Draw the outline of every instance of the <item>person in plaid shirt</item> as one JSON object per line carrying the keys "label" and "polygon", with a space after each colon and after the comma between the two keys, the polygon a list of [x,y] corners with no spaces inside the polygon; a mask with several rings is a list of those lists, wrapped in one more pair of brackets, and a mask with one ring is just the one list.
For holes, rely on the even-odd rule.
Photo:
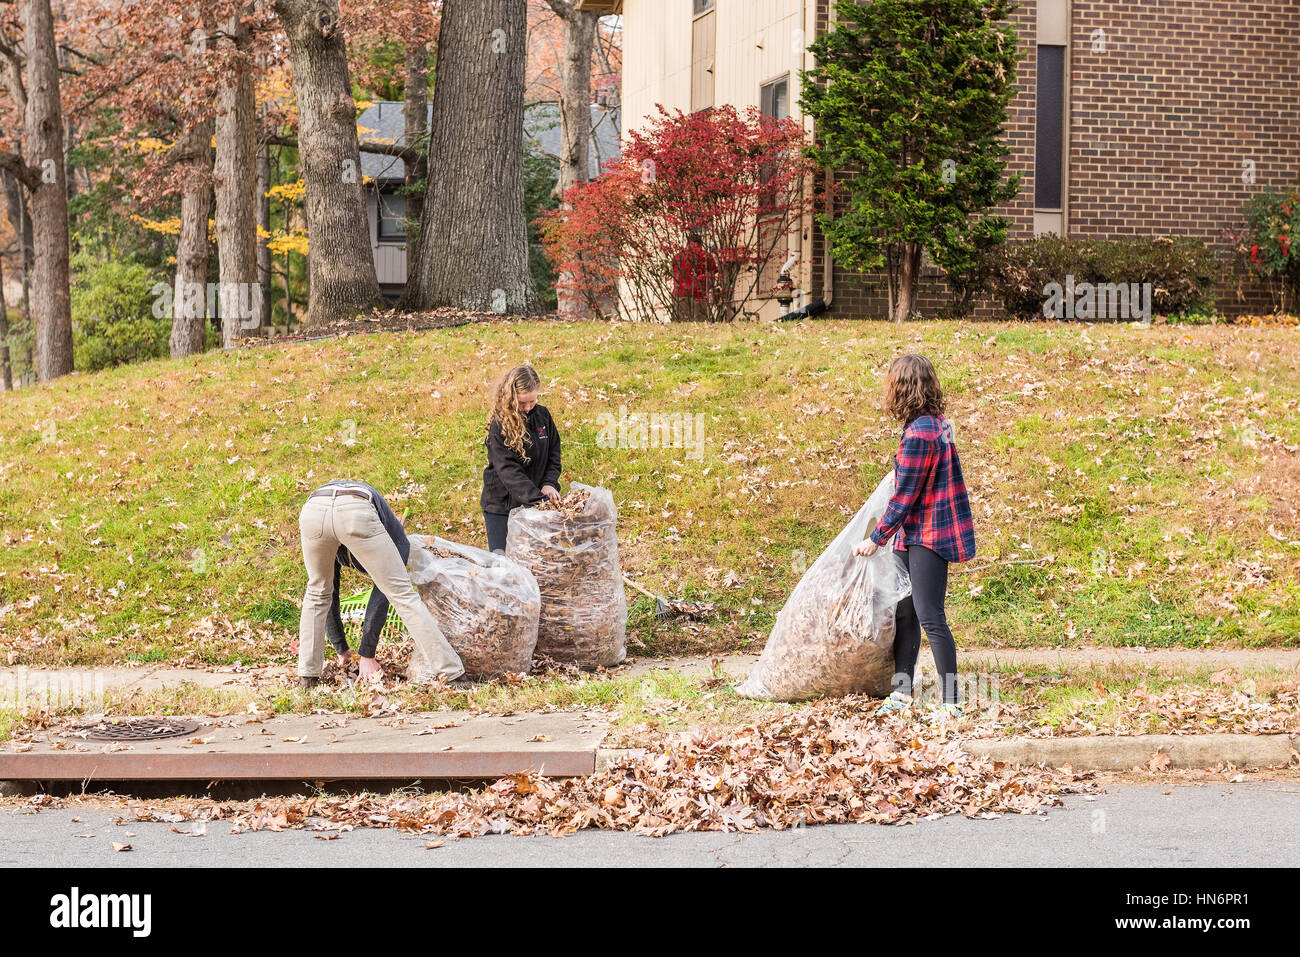
{"label": "person in plaid shirt", "polygon": [[941,719],[961,715],[957,699],[957,667],[955,642],[946,620],[945,605],[949,564],[968,561],[976,552],[972,515],[951,425],[943,416],[945,398],[934,366],[924,356],[907,354],[893,360],[885,379],[885,406],[905,426],[895,461],[895,492],[875,529],[855,550],[855,555],[870,556],[895,536],[895,556],[911,577],[912,591],[896,608],[895,663],[895,689],[881,707],[881,713],[910,709],[912,684],[923,627],[942,680],[944,705],[934,716]]}

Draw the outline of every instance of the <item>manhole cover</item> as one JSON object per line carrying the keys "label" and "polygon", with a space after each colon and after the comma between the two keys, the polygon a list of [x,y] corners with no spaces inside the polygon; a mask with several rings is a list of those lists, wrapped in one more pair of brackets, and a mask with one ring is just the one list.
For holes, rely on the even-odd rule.
{"label": "manhole cover", "polygon": [[193,733],[199,729],[200,724],[196,722],[166,718],[144,718],[115,721],[102,721],[93,725],[83,725],[73,730],[77,736],[93,740],[122,741],[140,741],[160,739],[185,735]]}

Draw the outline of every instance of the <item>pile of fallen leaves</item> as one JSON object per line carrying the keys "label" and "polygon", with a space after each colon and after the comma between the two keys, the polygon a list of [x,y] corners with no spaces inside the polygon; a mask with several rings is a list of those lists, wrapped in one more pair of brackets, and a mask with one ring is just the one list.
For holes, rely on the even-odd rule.
{"label": "pile of fallen leaves", "polygon": [[591,827],[659,836],[682,831],[740,831],[842,822],[904,823],[960,813],[970,817],[991,817],[1006,813],[1040,813],[1060,803],[1061,795],[1095,790],[1090,775],[1040,768],[1017,768],[969,755],[947,734],[922,733],[899,717],[876,718],[865,698],[845,698],[770,717],[722,736],[699,730],[665,737],[655,748],[632,753],[588,778],[551,779],[526,773],[503,778],[486,788],[431,795],[351,795],[275,798],[233,803],[191,802],[131,805],[134,820],[170,822],[221,820],[237,832],[296,828],[330,833],[372,826],[466,838],[493,833],[566,835]]}

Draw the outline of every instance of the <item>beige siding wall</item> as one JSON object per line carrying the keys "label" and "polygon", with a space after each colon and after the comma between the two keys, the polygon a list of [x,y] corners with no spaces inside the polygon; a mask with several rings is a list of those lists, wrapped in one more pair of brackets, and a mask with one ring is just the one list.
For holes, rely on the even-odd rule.
{"label": "beige siding wall", "polygon": [[377,242],[377,203],[373,189],[366,189],[367,216],[370,236],[375,262],[377,278],[381,285],[405,285],[407,273],[406,249],[404,244],[382,243]]}
{"label": "beige siding wall", "polygon": [[[714,104],[741,107],[759,107],[761,85],[789,73],[791,117],[799,121],[799,71],[813,65],[804,51],[815,30],[815,3],[811,0],[717,0],[714,75]],[[640,129],[660,104],[669,110],[691,110],[692,74],[692,0],[623,0],[624,49],[622,91],[625,130]],[[793,276],[808,302],[819,297],[821,290],[810,290],[812,272],[811,223],[790,238],[791,249],[800,254]],[[776,315],[780,309],[774,301],[762,301],[760,316]]]}
{"label": "beige siding wall", "polygon": [[[787,72],[791,73],[791,112],[798,119],[798,70],[805,68],[804,49],[813,29],[804,16],[812,17],[811,0],[717,0],[714,78],[715,103],[743,107],[759,105],[760,85]],[[659,104],[671,109],[690,110],[692,48],[692,0],[624,0],[624,47],[622,98],[625,129],[638,129]]]}

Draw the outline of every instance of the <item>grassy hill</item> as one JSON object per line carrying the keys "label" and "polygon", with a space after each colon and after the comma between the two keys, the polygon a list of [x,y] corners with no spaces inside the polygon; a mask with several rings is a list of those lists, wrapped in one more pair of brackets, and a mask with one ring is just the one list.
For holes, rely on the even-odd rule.
{"label": "grassy hill", "polygon": [[[306,491],[333,477],[363,478],[383,490],[410,529],[484,545],[478,499],[488,385],[505,366],[528,359],[538,367],[564,440],[566,478],[608,486],[618,499],[624,570],[654,590],[711,599],[728,609],[713,622],[656,629],[646,600],[633,603],[633,630],[649,651],[734,648],[762,640],[794,582],[889,468],[899,429],[879,409],[879,374],[899,350],[923,350],[943,373],[976,516],[980,556],[953,576],[949,603],[959,645],[1147,645],[1300,644],[1300,427],[1296,333],[1282,329],[928,323],[905,326],[839,321],[785,325],[665,326],[553,323],[507,323],[249,349],[70,377],[0,399],[0,664],[89,663],[131,660],[252,663],[285,657],[304,581],[295,523]],[[698,449],[603,447],[600,415],[627,413],[702,414],[705,442]]]}

